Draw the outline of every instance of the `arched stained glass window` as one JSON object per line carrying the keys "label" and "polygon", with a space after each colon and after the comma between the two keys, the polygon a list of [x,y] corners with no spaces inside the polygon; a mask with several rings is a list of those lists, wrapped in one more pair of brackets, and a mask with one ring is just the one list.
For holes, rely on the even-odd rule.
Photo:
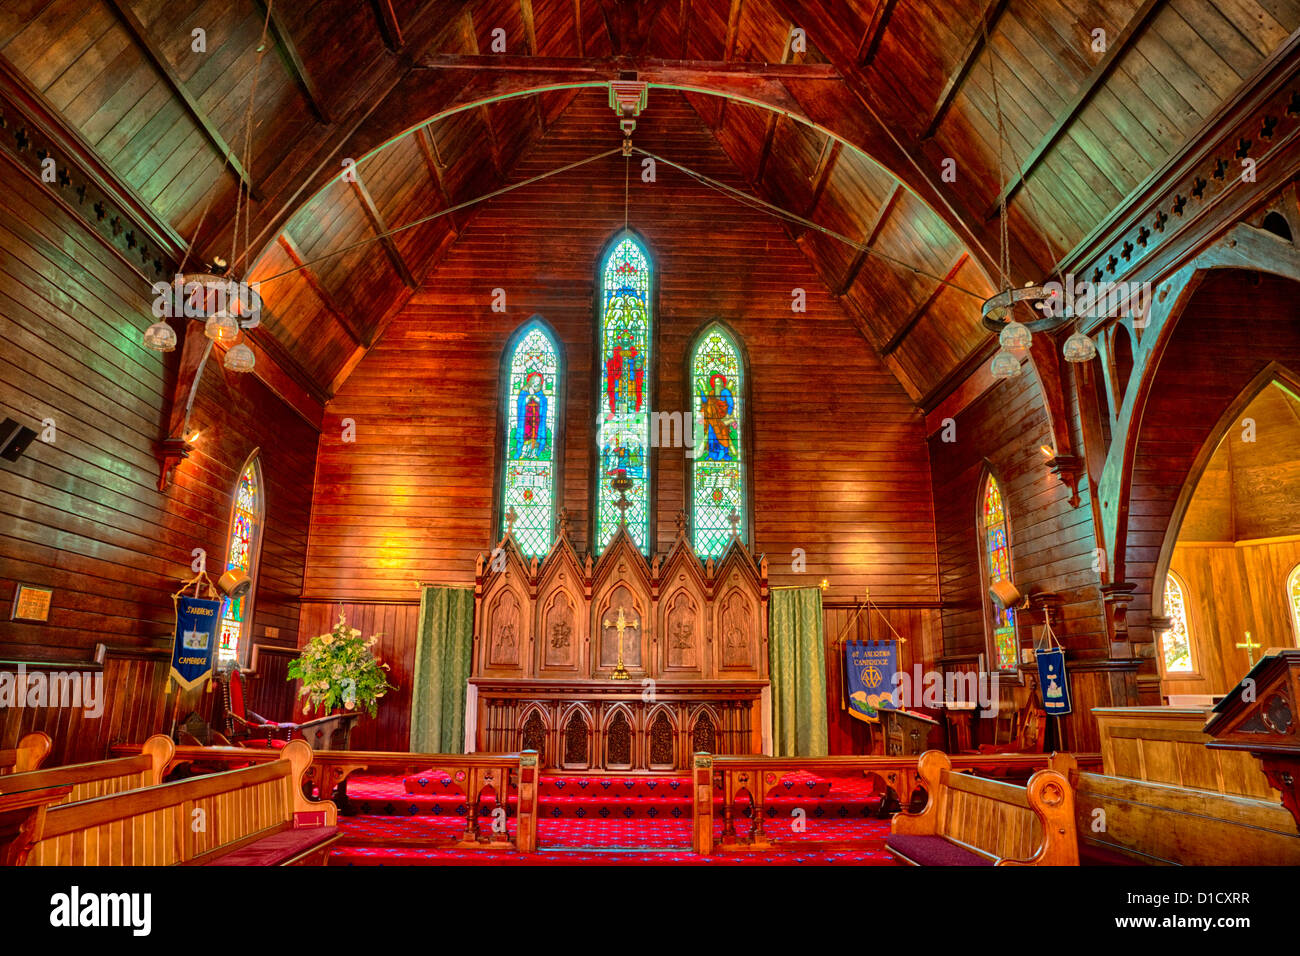
{"label": "arched stained glass window", "polygon": [[1287,599],[1292,614],[1293,632],[1293,638],[1296,644],[1300,647],[1300,563],[1289,574],[1286,585]]}
{"label": "arched stained glass window", "polygon": [[741,355],[735,342],[722,328],[715,326],[708,329],[699,337],[691,354],[691,384],[695,413],[691,492],[692,496],[692,546],[700,557],[718,557],[726,550],[734,535],[746,536],[746,505],[744,488],[743,405],[743,372]]}
{"label": "arched stained glass window", "polygon": [[248,460],[238,479],[235,491],[225,569],[244,571],[253,583],[248,592],[238,599],[223,599],[218,652],[218,665],[237,664],[251,630],[251,609],[260,546],[263,517],[262,483],[259,457],[256,452]]}
{"label": "arched stained glass window", "polygon": [[1165,672],[1192,672],[1194,668],[1190,627],[1186,604],[1186,591],[1182,582],[1171,571],[1166,578],[1164,598],[1164,612],[1171,622],[1171,627],[1165,631],[1161,640],[1163,661]]}
{"label": "arched stained glass window", "polygon": [[595,552],[601,553],[619,528],[621,495],[626,494],[625,521],[632,540],[643,553],[649,553],[650,458],[649,453],[649,410],[651,406],[652,318],[650,308],[651,271],[647,253],[633,237],[627,236],[618,241],[601,266],[599,384],[595,399],[598,466],[595,524]]}
{"label": "arched stained glass window", "polygon": [[503,535],[512,517],[514,538],[522,553],[528,556],[544,556],[550,551],[554,538],[556,487],[556,458],[562,451],[559,445],[557,424],[560,365],[559,350],[551,335],[535,320],[523,328],[507,361],[502,400],[506,420],[501,493],[501,531]]}
{"label": "arched stained glass window", "polygon": [[[1004,504],[998,483],[990,474],[985,484],[982,501],[982,511],[989,584],[998,581],[1011,579],[1011,561]],[[993,605],[993,637],[994,653],[999,671],[1016,669],[1019,658],[1014,609],[1010,607],[1000,609]]]}

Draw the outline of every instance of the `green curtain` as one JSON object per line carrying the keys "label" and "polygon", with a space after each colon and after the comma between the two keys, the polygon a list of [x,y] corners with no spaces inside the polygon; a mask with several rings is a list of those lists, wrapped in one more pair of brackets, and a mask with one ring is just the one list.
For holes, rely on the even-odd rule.
{"label": "green curtain", "polygon": [[471,671],[473,632],[474,597],[472,588],[436,587],[424,588],[419,621],[412,691],[410,746],[411,752],[464,753],[465,715],[467,684]]}
{"label": "green curtain", "polygon": [[804,588],[778,588],[771,591],[769,610],[769,646],[774,752],[776,756],[824,757],[828,752],[828,718],[821,590],[816,587]]}

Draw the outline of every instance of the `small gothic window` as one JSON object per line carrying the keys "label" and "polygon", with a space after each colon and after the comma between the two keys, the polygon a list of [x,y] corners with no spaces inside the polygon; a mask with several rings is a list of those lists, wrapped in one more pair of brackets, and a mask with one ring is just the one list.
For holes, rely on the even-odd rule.
{"label": "small gothic window", "polygon": [[1161,642],[1165,672],[1192,672],[1194,668],[1190,627],[1186,604],[1186,591],[1181,581],[1171,571],[1166,578],[1164,605],[1165,614],[1171,621],[1171,626],[1163,635]]}
{"label": "small gothic window", "polygon": [[244,595],[236,599],[225,598],[222,603],[218,659],[218,665],[237,664],[251,631],[251,605],[255,585],[263,519],[262,484],[259,457],[255,452],[249,459],[240,475],[235,489],[225,569],[243,571],[253,583]]}
{"label": "small gothic window", "polygon": [[693,461],[691,465],[691,522],[692,546],[699,557],[720,557],[737,535],[744,541],[746,525],[746,505],[743,477],[744,466],[742,389],[743,381],[742,359],[734,340],[721,328],[713,325],[700,336],[691,354],[692,402],[695,408],[694,425]]}
{"label": "small gothic window", "polygon": [[553,543],[556,489],[556,462],[558,453],[557,398],[561,370],[558,348],[546,329],[535,319],[524,327],[510,355],[503,384],[502,404],[505,411],[505,446],[502,460],[501,501],[501,535],[510,525],[518,548],[525,556],[546,556]]}

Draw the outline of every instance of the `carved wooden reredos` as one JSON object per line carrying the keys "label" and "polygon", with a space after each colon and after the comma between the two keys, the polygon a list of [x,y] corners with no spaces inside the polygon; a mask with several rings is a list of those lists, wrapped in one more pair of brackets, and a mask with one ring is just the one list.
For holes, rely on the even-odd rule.
{"label": "carved wooden reredos", "polygon": [[737,540],[720,561],[701,562],[681,534],[666,558],[647,561],[621,529],[599,559],[581,561],[563,537],[544,560],[525,561],[508,535],[495,558],[481,553],[476,567],[473,678],[499,680],[609,680],[619,660],[617,621],[621,607],[626,624],[622,659],[633,680],[648,678],[673,681],[760,681],[768,679],[767,623],[768,593],[766,558],[757,559]]}

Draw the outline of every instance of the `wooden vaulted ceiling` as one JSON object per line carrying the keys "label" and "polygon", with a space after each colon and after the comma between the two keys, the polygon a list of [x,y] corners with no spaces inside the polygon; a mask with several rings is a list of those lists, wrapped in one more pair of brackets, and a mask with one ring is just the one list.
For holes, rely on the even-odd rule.
{"label": "wooden vaulted ceiling", "polygon": [[[914,400],[925,402],[987,343],[975,298],[920,273],[984,294],[997,276],[999,198],[1008,201],[1012,282],[1041,279],[1086,245],[1198,131],[1216,117],[1269,58],[1293,51],[1300,0],[589,0],[318,0],[267,5],[267,0],[19,0],[0,8],[0,70],[49,108],[131,195],[175,259],[190,241],[205,261],[248,246],[234,270],[260,280],[296,270],[266,285],[267,329],[283,347],[278,357],[323,397],[332,395],[415,287],[437,279],[437,264],[476,213],[474,205],[380,241],[367,240],[515,181],[515,166],[588,86],[632,73],[652,81],[649,111],[662,96],[685,96],[754,195],[872,248],[869,256],[818,229],[790,223],[787,232]],[[613,113],[592,132],[593,149],[618,142]],[[234,234],[237,186],[251,186],[250,214]],[[1006,140],[1000,175],[993,70]],[[245,118],[256,73],[252,135],[245,143]],[[790,43],[793,30],[803,30],[804,50]],[[339,175],[355,159],[355,177]]]}

